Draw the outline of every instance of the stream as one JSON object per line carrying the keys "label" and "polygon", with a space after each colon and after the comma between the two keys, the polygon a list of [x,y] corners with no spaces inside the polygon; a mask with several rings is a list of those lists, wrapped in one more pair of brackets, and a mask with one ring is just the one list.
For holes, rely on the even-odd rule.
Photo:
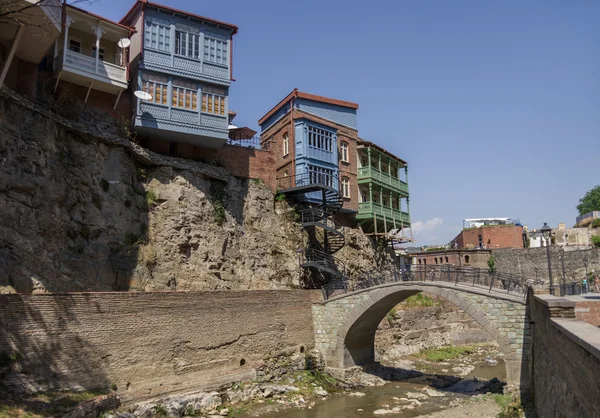
{"label": "stream", "polygon": [[[240,416],[243,417],[288,418],[330,418],[334,417],[347,418],[380,416],[391,417],[416,417],[445,409],[458,404],[460,400],[479,394],[484,381],[495,377],[504,382],[506,375],[503,359],[497,358],[497,364],[491,365],[482,360],[472,363],[475,368],[456,383],[442,389],[431,387],[431,378],[437,376],[453,376],[452,372],[443,372],[444,368],[453,365],[449,363],[430,363],[423,376],[410,378],[402,381],[387,381],[384,385],[375,387],[364,387],[353,391],[334,394],[325,399],[320,399],[314,402],[307,403],[307,407],[269,411],[254,410]],[[357,392],[364,395],[356,396]]]}

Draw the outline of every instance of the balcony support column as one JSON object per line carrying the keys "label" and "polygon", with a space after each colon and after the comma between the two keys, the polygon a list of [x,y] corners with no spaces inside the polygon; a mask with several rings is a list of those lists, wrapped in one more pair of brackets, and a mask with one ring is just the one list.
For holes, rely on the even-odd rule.
{"label": "balcony support column", "polygon": [[369,184],[369,200],[371,207],[373,203],[372,183],[371,181]]}
{"label": "balcony support column", "polygon": [[113,107],[113,110],[116,110],[116,108],[120,99],[121,95],[123,91],[124,90],[120,90],[117,96],[117,98]]}
{"label": "balcony support column", "polygon": [[381,154],[382,153],[378,152],[378,169],[381,174],[382,169],[381,171],[381,163],[382,157],[381,159]]}
{"label": "balcony support column", "polygon": [[408,186],[408,167],[406,166],[404,167],[405,173],[405,181],[407,184]]}
{"label": "balcony support column", "polygon": [[24,31],[25,26],[21,24],[18,28],[14,38],[9,52],[6,58],[0,74],[0,87],[2,86],[7,75],[9,69],[11,65],[16,51],[20,42],[20,39]]}
{"label": "balcony support column", "polygon": [[95,61],[95,73],[98,74],[99,63],[100,47],[100,40],[104,32],[104,30],[98,25],[97,25],[92,28],[96,37],[95,48],[96,48]]}
{"label": "balcony support column", "polygon": [[372,164],[371,163],[371,147],[369,147],[367,148],[368,162],[368,166],[370,170]]}
{"label": "balcony support column", "polygon": [[388,157],[388,174],[391,178],[392,177],[391,174],[391,158]]}

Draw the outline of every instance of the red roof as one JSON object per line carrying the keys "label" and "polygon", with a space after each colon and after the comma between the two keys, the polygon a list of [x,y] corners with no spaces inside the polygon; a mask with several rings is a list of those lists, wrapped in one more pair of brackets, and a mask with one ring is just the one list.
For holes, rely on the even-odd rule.
{"label": "red roof", "polygon": [[296,88],[282,100],[265,115],[258,121],[259,125],[263,123],[271,116],[276,112],[285,104],[292,98],[301,98],[340,106],[354,109],[358,109],[359,105],[355,103],[325,97],[302,92],[301,92]]}
{"label": "red roof", "polygon": [[151,2],[147,0],[137,0],[132,7],[121,20],[120,22],[122,22],[128,18],[134,11],[138,7],[143,3],[152,6],[166,10],[175,13],[181,14],[195,18],[201,20],[214,23],[214,24],[224,26],[233,29],[233,33],[231,34],[236,34],[238,31],[238,26],[228,23],[205,17],[191,13],[183,11],[164,5],[156,3]]}

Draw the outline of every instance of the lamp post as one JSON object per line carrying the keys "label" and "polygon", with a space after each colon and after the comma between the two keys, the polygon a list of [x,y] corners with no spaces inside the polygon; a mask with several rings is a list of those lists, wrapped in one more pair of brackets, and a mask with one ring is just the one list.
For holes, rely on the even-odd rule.
{"label": "lamp post", "polygon": [[551,231],[552,229],[545,222],[543,226],[540,230],[544,239],[546,240],[547,257],[549,276],[549,293],[554,296],[554,290],[552,274],[551,259],[550,251]]}

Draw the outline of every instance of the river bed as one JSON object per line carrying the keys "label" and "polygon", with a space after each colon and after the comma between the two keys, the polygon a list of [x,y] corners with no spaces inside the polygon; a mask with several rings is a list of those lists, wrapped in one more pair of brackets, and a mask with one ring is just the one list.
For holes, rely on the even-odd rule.
{"label": "river bed", "polygon": [[[401,381],[388,381],[382,386],[360,388],[349,392],[341,392],[319,400],[307,402],[305,407],[290,409],[282,404],[280,409],[276,403],[252,409],[238,417],[293,418],[329,418],[333,417],[348,418],[381,416],[395,418],[402,417],[406,418],[421,416],[455,406],[470,398],[479,394],[484,381],[495,377],[504,382],[506,376],[504,363],[501,358],[496,359],[497,364],[490,365],[483,360],[480,355],[470,364],[475,368],[459,380],[451,371],[456,362],[419,364],[416,369],[425,373],[421,376]],[[458,382],[444,388],[432,388],[432,381],[446,376]],[[441,372],[450,369],[450,372]]]}

